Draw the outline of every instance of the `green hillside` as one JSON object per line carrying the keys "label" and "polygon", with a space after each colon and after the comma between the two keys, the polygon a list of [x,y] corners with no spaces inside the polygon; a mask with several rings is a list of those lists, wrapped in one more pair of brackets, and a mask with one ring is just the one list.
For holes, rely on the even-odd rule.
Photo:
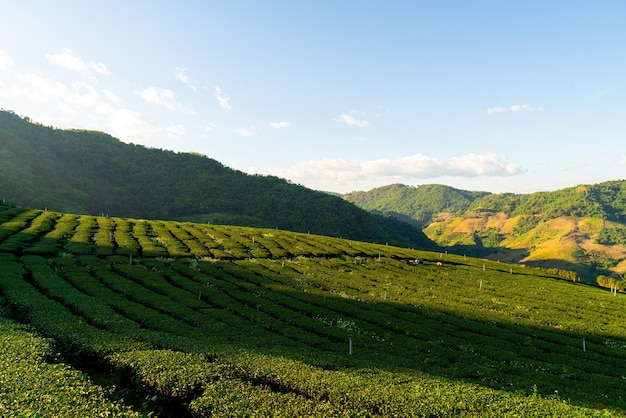
{"label": "green hillside", "polygon": [[468,192],[441,185],[427,185],[416,187],[396,185],[345,195],[344,198],[367,210],[395,217],[400,220],[409,219],[421,226],[429,238],[452,251],[537,266],[575,270],[586,282],[595,283],[598,276],[607,275],[620,279],[626,270],[626,181],[612,181],[593,185],[582,185],[551,192],[542,192],[527,194]]}
{"label": "green hillside", "polygon": [[397,217],[401,220],[403,215],[417,222],[419,226],[423,227],[429,224],[437,214],[441,212],[462,213],[468,210],[476,200],[489,194],[485,192],[475,192],[465,191],[442,185],[425,185],[418,187],[412,187],[399,184],[395,184],[370,190],[366,192],[358,191],[344,195],[345,199],[368,211],[374,211]]}
{"label": "green hillside", "polygon": [[282,230],[69,214],[0,204],[0,334],[3,340],[0,367],[0,416],[39,416],[348,416],[489,417],[518,416],[626,416],[625,382],[626,334],[621,318],[626,306],[624,295],[581,284],[554,271],[437,252],[429,252]]}
{"label": "green hillside", "polygon": [[483,192],[461,190],[442,185],[409,186],[397,184],[374,189],[367,192],[354,192],[343,195],[344,199],[353,202],[367,210],[375,210],[385,213],[396,213],[406,215],[425,225],[431,224],[441,211],[460,215],[468,212],[500,212],[512,217],[517,216],[537,215],[549,219],[562,216],[581,217],[595,217],[617,222],[626,222],[626,181],[610,181],[592,185],[581,185],[550,192],[540,192],[525,194],[502,193],[498,194]]}
{"label": "green hillside", "polygon": [[311,190],[276,177],[250,175],[231,169],[212,159],[193,153],[178,153],[123,143],[103,132],[55,129],[35,124],[10,112],[0,111],[0,198],[30,207],[87,214],[156,219],[170,219],[275,228],[407,246],[425,248],[434,246],[420,230],[391,218],[374,216],[337,197]]}

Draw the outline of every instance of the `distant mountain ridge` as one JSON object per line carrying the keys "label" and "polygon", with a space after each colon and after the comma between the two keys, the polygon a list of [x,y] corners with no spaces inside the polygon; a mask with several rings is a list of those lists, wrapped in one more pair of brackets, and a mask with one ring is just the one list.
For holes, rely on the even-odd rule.
{"label": "distant mountain ridge", "polygon": [[442,185],[410,186],[395,184],[363,192],[355,192],[344,195],[345,199],[369,211],[395,217],[421,227],[430,239],[449,249],[492,258],[548,267],[566,268],[577,271],[591,282],[596,275],[611,274],[620,276],[626,272],[626,181],[617,180],[591,185],[581,185],[550,192],[539,192],[527,194],[476,192],[461,190]]}
{"label": "distant mountain ridge", "polygon": [[39,125],[8,111],[0,111],[0,198],[30,207],[75,213],[156,219],[179,220],[274,228],[422,248],[432,248],[433,244],[420,230],[391,218],[375,216],[335,196],[311,190],[276,177],[251,175],[231,169],[212,159],[196,153],[179,153],[124,143],[102,132],[79,130],[61,130]]}

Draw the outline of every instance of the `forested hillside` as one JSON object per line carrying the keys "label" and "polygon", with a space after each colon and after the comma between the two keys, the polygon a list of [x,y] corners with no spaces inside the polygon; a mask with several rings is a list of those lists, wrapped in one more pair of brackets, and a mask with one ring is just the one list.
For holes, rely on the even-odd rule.
{"label": "forested hillside", "polygon": [[35,124],[10,112],[0,111],[0,198],[31,207],[76,213],[157,219],[169,219],[276,228],[408,246],[433,247],[431,243],[420,230],[391,218],[376,217],[335,196],[311,190],[276,177],[248,175],[229,168],[210,158],[194,153],[179,153],[124,143],[104,133],[93,131],[56,129]]}
{"label": "forested hillside", "polygon": [[529,215],[542,216],[548,219],[562,216],[585,217],[596,217],[618,222],[626,222],[626,181],[611,181],[593,185],[581,185],[550,192],[539,192],[528,194],[519,194],[507,193],[495,194],[487,192],[459,190],[445,185],[424,185],[415,187],[398,184],[390,185],[364,192],[354,192],[344,195],[345,199],[367,210],[380,212],[392,215],[397,214],[406,215],[425,226],[431,223],[439,213],[444,212],[455,214],[462,214],[466,212],[500,212],[510,216]]}
{"label": "forested hillside", "polygon": [[346,194],[343,198],[366,210],[378,212],[396,217],[403,220],[408,217],[422,227],[428,225],[436,215],[442,212],[461,213],[467,211],[475,200],[477,200],[490,194],[486,192],[479,192],[465,191],[442,185],[435,184],[412,187],[399,184],[392,184],[365,192],[359,191]]}
{"label": "forested hillside", "polygon": [[540,192],[529,194],[474,192],[464,191],[441,185],[427,185],[414,187],[397,184],[367,191],[347,194],[344,198],[367,210],[392,216],[419,225],[430,239],[451,250],[503,260],[541,266],[575,270],[588,282],[596,282],[597,277],[605,275],[621,278],[626,269],[626,181],[611,181],[593,185],[581,185],[551,192]]}

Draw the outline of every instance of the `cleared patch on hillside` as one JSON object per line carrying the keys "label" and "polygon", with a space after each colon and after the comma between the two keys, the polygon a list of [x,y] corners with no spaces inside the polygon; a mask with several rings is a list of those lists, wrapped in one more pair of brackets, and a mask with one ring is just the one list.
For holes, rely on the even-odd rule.
{"label": "cleared patch on hillside", "polygon": [[585,242],[580,245],[587,253],[594,253],[599,254],[611,259],[616,260],[626,260],[626,248],[618,245],[604,245],[591,242]]}
{"label": "cleared patch on hillside", "polygon": [[[555,239],[549,240],[543,243],[530,253],[529,256],[520,261],[523,263],[528,263],[529,261],[546,260],[561,260],[565,262],[573,263],[577,261],[575,255],[577,247],[573,239],[566,237],[560,237]],[[554,265],[550,265],[549,267],[554,267]]]}
{"label": "cleared patch on hillside", "polygon": [[454,232],[461,233],[466,233],[470,234],[474,232],[483,231],[490,228],[495,228],[499,230],[503,230],[509,219],[508,215],[501,213],[481,212],[479,213],[474,213],[463,218],[463,220],[458,224],[454,230]]}
{"label": "cleared patch on hillside", "polygon": [[577,229],[579,220],[575,218],[569,217],[559,217],[557,218],[551,219],[546,222],[547,226],[552,229],[557,230],[571,231]]}
{"label": "cleared patch on hillside", "polygon": [[519,220],[523,217],[519,216],[514,217],[506,219],[501,228],[500,227],[501,232],[505,234],[509,234],[513,233],[518,224]]}

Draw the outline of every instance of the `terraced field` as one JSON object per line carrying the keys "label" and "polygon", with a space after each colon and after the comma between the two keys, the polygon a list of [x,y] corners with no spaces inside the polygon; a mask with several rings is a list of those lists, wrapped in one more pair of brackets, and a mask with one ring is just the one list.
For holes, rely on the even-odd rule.
{"label": "terraced field", "polygon": [[[8,416],[84,416],[86,404],[95,416],[310,416],[626,416],[626,330],[623,325],[624,296],[558,277],[555,272],[442,253],[435,253],[276,230],[65,214],[27,209],[0,204],[0,297],[3,307],[0,331],[41,342],[43,348],[26,363],[5,360],[18,357],[18,349],[5,349],[0,368],[0,414]],[[58,384],[36,372],[42,367],[59,368],[81,384]],[[64,392],[62,407],[43,400]],[[103,373],[117,385],[125,381],[124,391],[102,381]],[[20,383],[6,378],[18,372],[26,378]],[[50,391],[40,392],[32,388],[48,384]]]}

